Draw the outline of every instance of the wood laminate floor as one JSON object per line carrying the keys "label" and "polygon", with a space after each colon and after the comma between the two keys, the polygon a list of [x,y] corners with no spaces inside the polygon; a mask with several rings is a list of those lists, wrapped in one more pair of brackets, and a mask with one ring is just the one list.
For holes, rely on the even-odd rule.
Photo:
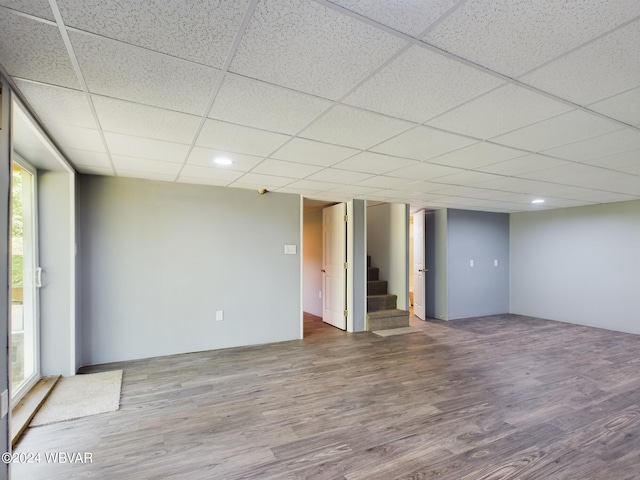
{"label": "wood laminate floor", "polygon": [[[316,317],[306,316],[304,340],[157,358],[93,367],[86,371],[125,369],[120,411],[28,430],[17,446],[15,453],[41,453],[41,464],[12,465],[13,479],[298,479],[597,479],[616,480],[640,478],[640,336],[620,333],[519,316],[505,315],[447,322],[410,320],[421,332],[383,338],[369,333],[347,334],[324,324]],[[45,464],[44,452],[91,452],[93,464]]]}

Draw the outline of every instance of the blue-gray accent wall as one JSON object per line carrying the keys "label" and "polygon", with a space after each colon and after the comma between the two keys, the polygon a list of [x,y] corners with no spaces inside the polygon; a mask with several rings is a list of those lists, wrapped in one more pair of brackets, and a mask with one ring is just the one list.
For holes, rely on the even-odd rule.
{"label": "blue-gray accent wall", "polygon": [[453,319],[505,313],[509,313],[509,214],[449,209],[447,221],[448,235],[447,249],[448,319]]}
{"label": "blue-gray accent wall", "polygon": [[446,320],[505,313],[509,313],[509,233],[509,214],[451,209],[427,212],[425,219],[426,265],[428,271],[425,278],[425,288],[426,316]]}

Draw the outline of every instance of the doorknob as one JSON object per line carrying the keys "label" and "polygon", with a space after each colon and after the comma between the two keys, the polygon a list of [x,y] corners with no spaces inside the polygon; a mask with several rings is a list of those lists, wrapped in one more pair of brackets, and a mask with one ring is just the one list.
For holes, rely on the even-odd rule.
{"label": "doorknob", "polygon": [[426,269],[420,269],[417,271],[422,272],[428,272],[428,269],[424,268]]}
{"label": "doorknob", "polygon": [[325,269],[321,269],[322,274],[323,273],[326,273],[326,270]]}

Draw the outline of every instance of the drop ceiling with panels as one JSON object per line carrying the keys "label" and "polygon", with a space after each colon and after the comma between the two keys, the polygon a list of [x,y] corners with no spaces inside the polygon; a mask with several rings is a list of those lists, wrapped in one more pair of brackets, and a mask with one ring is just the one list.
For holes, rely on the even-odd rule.
{"label": "drop ceiling with panels", "polygon": [[[0,65],[78,172],[294,193],[320,201],[340,201],[353,198],[404,203],[427,208],[447,207],[505,212],[555,208],[638,199],[640,195],[640,5],[637,0],[387,0],[174,0],[117,1],[89,0],[0,0]],[[227,168],[212,163],[221,154],[235,161]],[[537,196],[547,200],[543,206],[530,204]]]}

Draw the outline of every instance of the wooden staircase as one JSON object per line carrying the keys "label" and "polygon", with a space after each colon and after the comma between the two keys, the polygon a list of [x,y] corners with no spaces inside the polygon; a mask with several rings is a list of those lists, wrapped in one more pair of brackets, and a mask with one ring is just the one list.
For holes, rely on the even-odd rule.
{"label": "wooden staircase", "polygon": [[384,330],[409,326],[409,312],[404,310],[397,309],[397,295],[388,294],[388,286],[386,280],[379,280],[379,268],[375,267],[371,267],[371,256],[367,256],[367,313],[365,323],[365,331],[371,331]]}

